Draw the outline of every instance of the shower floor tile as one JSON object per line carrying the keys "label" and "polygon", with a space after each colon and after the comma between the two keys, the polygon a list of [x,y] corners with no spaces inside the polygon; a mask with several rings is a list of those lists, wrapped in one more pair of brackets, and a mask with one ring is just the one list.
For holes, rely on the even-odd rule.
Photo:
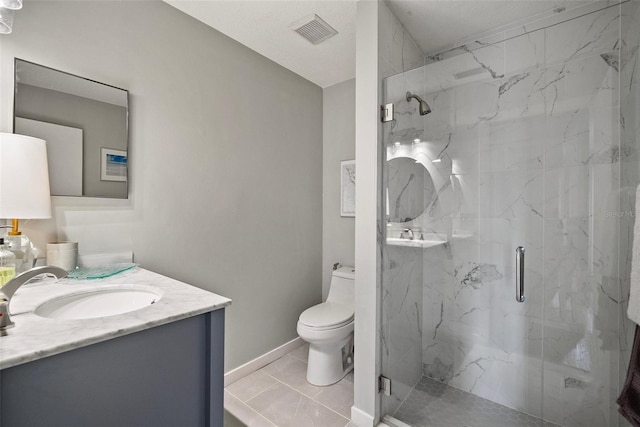
{"label": "shower floor tile", "polygon": [[466,392],[439,382],[424,376],[393,415],[397,419],[414,427],[560,427],[555,424],[544,421],[540,419]]}

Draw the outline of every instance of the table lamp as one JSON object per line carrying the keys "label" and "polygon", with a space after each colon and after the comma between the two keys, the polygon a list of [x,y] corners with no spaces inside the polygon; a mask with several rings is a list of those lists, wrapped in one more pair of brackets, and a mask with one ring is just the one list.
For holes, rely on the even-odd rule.
{"label": "table lamp", "polygon": [[42,219],[51,217],[51,206],[46,144],[44,140],[28,136],[6,133],[0,133],[0,219],[12,219],[12,229],[8,233],[9,249],[16,254],[16,274],[27,270],[33,267],[34,256],[30,240],[19,231],[19,219]]}

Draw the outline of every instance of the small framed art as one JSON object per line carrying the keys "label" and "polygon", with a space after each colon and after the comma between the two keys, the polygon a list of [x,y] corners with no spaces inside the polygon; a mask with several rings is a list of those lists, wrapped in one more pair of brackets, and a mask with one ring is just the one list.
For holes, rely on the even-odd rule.
{"label": "small framed art", "polygon": [[127,153],[126,151],[107,148],[101,148],[101,181],[127,181]]}
{"label": "small framed art", "polygon": [[340,215],[344,217],[355,217],[355,181],[356,177],[355,164],[355,160],[348,160],[344,161],[341,161],[341,208]]}

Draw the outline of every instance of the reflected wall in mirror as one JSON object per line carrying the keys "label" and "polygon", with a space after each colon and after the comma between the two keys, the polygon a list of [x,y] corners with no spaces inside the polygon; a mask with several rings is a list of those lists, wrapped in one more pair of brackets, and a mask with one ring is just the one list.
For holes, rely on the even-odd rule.
{"label": "reflected wall in mirror", "polygon": [[[128,91],[16,58],[15,64],[14,111],[14,133],[42,138],[47,141],[51,194],[57,196],[79,196],[126,199],[128,195],[127,176],[128,166]],[[110,176],[105,180],[104,151],[125,153],[119,157],[118,177]],[[116,169],[110,168],[111,174]]]}
{"label": "reflected wall in mirror", "polygon": [[437,193],[431,176],[428,171],[423,165],[412,158],[404,157],[398,157],[388,160],[387,214],[388,218],[391,222],[407,222],[418,218],[430,205],[434,203],[437,197]]}

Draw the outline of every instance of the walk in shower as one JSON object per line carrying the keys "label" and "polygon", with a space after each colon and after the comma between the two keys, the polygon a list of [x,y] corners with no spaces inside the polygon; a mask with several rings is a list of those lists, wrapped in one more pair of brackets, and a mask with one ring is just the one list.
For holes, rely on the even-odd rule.
{"label": "walk in shower", "polygon": [[[571,7],[443,52],[425,55],[424,66],[383,79],[383,102],[394,106],[393,120],[381,125],[382,156],[379,221],[382,225],[381,374],[392,382],[389,395],[382,395],[381,414],[411,426],[610,426],[629,425],[617,412],[616,399],[622,387],[629,357],[632,324],[626,317],[636,189],[640,181],[640,62],[637,55],[640,38],[640,2],[574,2]],[[431,112],[423,115],[418,99],[429,105]]]}

